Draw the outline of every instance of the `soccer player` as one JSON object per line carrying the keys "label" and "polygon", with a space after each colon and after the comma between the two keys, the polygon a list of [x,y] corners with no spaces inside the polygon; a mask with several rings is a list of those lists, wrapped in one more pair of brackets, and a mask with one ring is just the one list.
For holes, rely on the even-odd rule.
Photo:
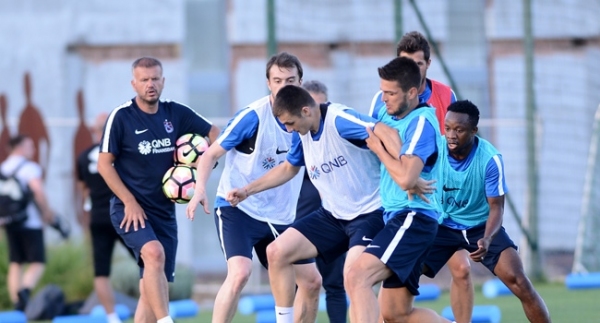
{"label": "soccer player", "polygon": [[165,81],[161,62],[154,58],[143,57],[134,61],[132,68],[133,79],[131,83],[136,94],[134,98],[114,109],[110,114],[104,130],[98,162],[98,171],[115,195],[111,200],[110,211],[112,224],[128,246],[134,251],[140,267],[140,298],[135,315],[135,322],[148,322],[171,323],[172,319],[168,312],[168,282],[174,281],[177,241],[177,226],[174,204],[162,193],[161,182],[163,175],[173,164],[173,154],[177,137],[187,133],[196,133],[202,136],[208,136],[212,143],[220,131],[207,120],[188,107],[173,101],[160,101],[160,97]]}
{"label": "soccer player", "polygon": [[[425,36],[415,30],[402,36],[396,48],[397,57],[405,57],[413,59],[420,68],[421,75],[421,79],[418,93],[420,102],[425,102],[436,109],[435,111],[442,134],[443,133],[445,113],[449,104],[456,101],[456,95],[450,87],[442,83],[427,77],[427,71],[431,63],[430,52],[430,46]],[[381,90],[374,95],[371,105],[371,112],[376,113],[385,105],[382,99],[383,92]]]}
{"label": "soccer player", "polygon": [[[320,193],[323,203],[322,207],[296,222],[267,248],[270,282],[277,306],[291,309],[294,289],[294,273],[292,264],[299,260],[320,256],[327,262],[336,259],[348,251],[344,267],[349,266],[384,226],[379,191],[379,160],[366,145],[365,140],[368,136],[366,128],[373,128],[380,136],[397,136],[397,131],[371,118],[339,104],[317,104],[306,90],[293,86],[286,86],[278,92],[274,105],[275,114],[289,131],[293,131],[294,139],[286,160],[257,180],[229,192],[228,200],[234,205],[255,194],[283,184],[296,176],[303,166],[307,167],[311,180]],[[282,319],[277,322],[293,322]]]}
{"label": "soccer player", "polygon": [[[110,200],[113,194],[98,172],[98,160],[103,129],[108,117],[108,113],[101,113],[96,118],[92,127],[92,133],[95,144],[84,151],[77,157],[77,166],[78,186],[83,193],[82,197],[80,215],[87,217],[80,222],[89,224],[92,242],[94,269],[94,287],[100,303],[105,309],[108,323],[120,323],[121,321],[115,310],[115,303],[110,278],[112,256],[116,240],[126,245],[111,223],[110,210]],[[135,257],[130,248],[126,249]],[[89,203],[91,207],[84,207]]]}
{"label": "soccer player", "polygon": [[[339,257],[326,263],[322,257],[315,258],[317,267],[322,277],[322,284],[326,294],[326,303],[327,313],[330,323],[347,323],[347,300],[343,282],[343,271],[345,255]],[[319,193],[312,183],[307,171],[305,170],[300,196],[298,203],[296,218],[300,219],[321,207],[321,201]],[[318,105],[323,104],[328,102],[328,90],[325,84],[316,80],[302,82],[302,87],[307,90]]]}
{"label": "soccer player", "polygon": [[[242,187],[284,161],[286,154],[292,146],[292,134],[287,132],[285,126],[278,121],[273,113],[272,103],[279,90],[286,85],[300,86],[303,74],[302,65],[296,56],[283,52],[271,57],[266,63],[266,78],[270,94],[252,103],[237,113],[230,121],[217,140],[203,155],[197,164],[197,179],[194,195],[187,208],[187,216],[192,220],[198,203],[202,204],[205,212],[210,214],[206,192],[206,183],[215,162],[222,156],[226,154],[224,169],[220,180],[215,203],[215,222],[228,269],[226,278],[217,295],[214,305],[212,323],[231,322],[235,313],[241,292],[251,273],[253,247],[262,265],[267,267],[266,247],[295,220],[296,207],[302,182],[302,174],[297,175],[287,183],[277,188],[254,195],[234,208],[226,199],[227,192],[236,187]],[[305,260],[295,265],[297,284],[296,305],[304,310],[294,313],[295,321],[315,322],[321,279],[313,260]],[[292,317],[291,312],[278,312]]]}
{"label": "soccer player", "polygon": [[[425,102],[434,107],[438,121],[441,133],[444,134],[444,120],[448,106],[457,100],[455,94],[450,87],[440,82],[427,77],[427,71],[431,63],[430,52],[431,54],[430,46],[424,35],[416,31],[412,31],[407,33],[402,37],[397,45],[396,53],[398,57],[407,57],[413,59],[419,67],[421,72],[421,81],[419,89],[419,101]],[[452,276],[452,280],[450,290],[451,300],[451,304],[455,317],[459,323],[471,321],[474,298],[474,292],[470,274],[470,263],[468,257],[468,253],[464,250],[458,250],[455,255],[449,260],[448,267]],[[371,111],[377,113],[384,104],[381,99],[382,93],[380,90],[374,97],[372,102]]]}
{"label": "soccer player", "polygon": [[473,261],[482,263],[493,273],[520,299],[529,322],[550,322],[550,316],[545,304],[526,276],[516,246],[502,227],[505,195],[508,191],[505,181],[504,168],[501,155],[492,144],[476,135],[478,130],[479,110],[472,102],[464,100],[455,102],[449,106],[445,121],[445,137],[442,141],[442,150],[439,156],[443,175],[441,181],[442,190],[437,193],[441,196],[443,221],[439,227],[434,243],[425,261],[424,274],[433,278],[457,250],[462,249],[468,250]]}
{"label": "soccer player", "polygon": [[[413,308],[414,295],[418,295],[418,286],[422,263],[437,231],[440,208],[437,200],[428,193],[424,196],[414,196],[410,200],[406,191],[415,188],[420,177],[426,180],[435,180],[438,175],[436,165],[439,153],[437,145],[441,137],[434,109],[419,101],[418,94],[421,78],[419,67],[411,58],[399,57],[378,69],[385,108],[378,111],[378,119],[398,131],[402,143],[400,152],[381,141],[384,139],[367,128],[370,136],[367,140],[368,146],[382,161],[380,188],[384,210],[385,227],[371,242],[346,273],[345,284],[351,303],[351,322],[377,323],[379,315],[377,298],[371,287],[383,280],[382,290],[395,289],[381,295],[381,316],[387,320],[405,322],[447,322],[431,309]],[[390,313],[398,316],[390,317]]]}

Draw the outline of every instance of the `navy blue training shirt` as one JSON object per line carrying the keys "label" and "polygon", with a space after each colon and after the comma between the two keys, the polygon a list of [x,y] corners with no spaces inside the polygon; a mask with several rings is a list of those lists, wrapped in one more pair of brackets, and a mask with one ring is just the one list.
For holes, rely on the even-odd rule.
{"label": "navy blue training shirt", "polygon": [[134,98],[113,110],[108,118],[101,143],[101,153],[112,153],[115,157],[114,166],[118,174],[125,185],[132,193],[146,214],[150,214],[162,217],[174,217],[174,204],[162,192],[162,179],[166,171],[174,165],[173,156],[177,139],[181,136],[188,133],[194,133],[207,137],[211,128],[211,123],[189,107],[172,101],[160,101],[158,111],[154,114],[149,114],[142,111],[137,105]]}

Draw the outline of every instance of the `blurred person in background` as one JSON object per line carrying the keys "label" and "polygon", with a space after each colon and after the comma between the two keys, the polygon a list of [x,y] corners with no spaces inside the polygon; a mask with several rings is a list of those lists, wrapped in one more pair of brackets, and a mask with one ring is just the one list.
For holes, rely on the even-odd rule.
{"label": "blurred person in background", "polygon": [[81,226],[89,226],[93,252],[94,274],[94,289],[100,303],[104,308],[107,315],[108,323],[120,323],[121,321],[115,310],[115,300],[110,278],[112,258],[115,242],[120,241],[135,259],[134,254],[125,244],[112,225],[110,217],[110,200],[113,194],[109,187],[98,172],[98,160],[100,148],[100,142],[104,126],[108,117],[108,113],[101,113],[96,118],[92,127],[94,145],[88,148],[78,156],[76,168],[78,179],[78,186],[82,193],[82,201],[77,205],[81,208],[78,213]]}
{"label": "blurred person in background", "polygon": [[34,156],[35,148],[32,138],[24,135],[17,135],[9,140],[9,147],[10,153],[8,157],[0,166],[0,171],[6,176],[13,174],[22,186],[28,188],[33,197],[26,208],[26,218],[20,221],[10,223],[5,225],[9,254],[9,263],[7,283],[10,298],[14,305],[16,310],[24,311],[32,291],[36,286],[44,272],[46,259],[43,228],[45,223],[55,223],[55,216],[50,207],[45,193],[41,167],[30,159]]}
{"label": "blurred person in background", "polygon": [[164,86],[163,66],[159,60],[149,57],[142,57],[133,61],[131,86],[137,95],[113,110],[110,114],[104,130],[98,161],[98,170],[104,180],[114,194],[111,200],[110,213],[113,226],[129,248],[134,251],[140,270],[140,296],[134,318],[135,323],[147,322],[174,323],[169,313],[169,302],[168,283],[175,280],[175,259],[178,241],[176,216],[174,203],[166,197],[162,190],[162,179],[166,171],[174,165],[173,154],[177,139],[184,134],[192,133],[209,138],[213,143],[220,131],[206,119],[187,106],[171,101],[161,101],[160,97]]}
{"label": "blurred person in background", "polygon": [[[347,322],[347,300],[343,282],[343,271],[345,255],[343,255],[328,263],[324,262],[323,257],[316,257],[316,263],[319,271],[322,277],[322,284],[326,294],[326,303],[327,313],[330,323],[343,323]],[[296,220],[300,219],[321,207],[321,199],[317,190],[312,183],[305,168],[301,192],[297,207]],[[317,80],[312,80],[303,82],[302,87],[307,90],[318,105],[324,104],[328,102],[328,90],[325,84]]]}
{"label": "blurred person in background", "polygon": [[[294,222],[302,181],[302,174],[298,174],[295,178],[280,187],[254,195],[234,208],[226,199],[227,193],[235,187],[242,187],[284,161],[292,145],[292,136],[273,114],[272,104],[279,90],[287,85],[301,86],[303,71],[301,63],[297,57],[285,52],[271,56],[266,65],[266,83],[271,93],[255,101],[237,113],[229,122],[217,140],[203,155],[197,164],[197,179],[194,195],[187,208],[187,217],[193,220],[198,203],[202,205],[205,213],[210,214],[209,204],[206,194],[206,184],[215,163],[221,156],[226,155],[225,166],[219,182],[214,211],[215,223],[223,252],[227,262],[227,275],[215,299],[212,321],[216,323],[231,322],[235,314],[241,293],[249,278],[252,270],[252,249],[256,252],[258,258],[263,266],[268,269],[266,251],[267,245],[273,241]],[[295,306],[304,310],[294,312],[292,307],[276,307],[277,322],[292,321],[315,322],[317,313],[321,279],[313,259],[298,262],[294,265],[297,287]]]}

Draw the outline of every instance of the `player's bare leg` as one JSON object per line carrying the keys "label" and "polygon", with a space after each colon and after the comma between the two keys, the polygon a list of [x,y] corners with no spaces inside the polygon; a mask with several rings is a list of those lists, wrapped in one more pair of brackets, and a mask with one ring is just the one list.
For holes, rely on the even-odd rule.
{"label": "player's bare leg", "polygon": [[151,307],[149,306],[145,296],[145,291],[143,279],[140,279],[139,285],[140,293],[140,298],[139,298],[134,317],[134,323],[152,323],[157,321],[157,318],[155,317]]}
{"label": "player's bare leg", "polygon": [[465,249],[456,251],[447,263],[447,264],[452,276],[452,280],[450,290],[450,297],[451,305],[455,320],[458,323],[467,323],[471,322],[473,305],[474,305],[474,291],[470,274],[471,269],[469,259],[469,254]]}
{"label": "player's bare leg", "polygon": [[530,322],[541,323],[551,322],[550,315],[545,303],[535,289],[530,281],[525,274],[521,260],[516,250],[512,248],[508,248],[502,251],[494,272],[503,283],[520,299],[526,316]]}
{"label": "player's bare leg", "polygon": [[159,241],[154,240],[144,244],[141,250],[141,257],[144,263],[143,279],[140,281],[143,286],[143,294],[145,302],[153,312],[156,318],[160,319],[168,316],[168,283],[164,272],[165,262],[165,257],[164,250]]}
{"label": "player's bare leg", "polygon": [[106,314],[115,313],[115,303],[113,290],[111,284],[109,277],[103,276],[99,276],[94,278],[94,289],[96,292],[99,301],[105,310]]}
{"label": "player's bare leg", "polygon": [[[267,247],[267,254],[269,266],[269,276],[271,287],[276,303],[276,307],[289,309],[293,307],[293,322],[315,322],[317,313],[319,294],[321,286],[321,277],[315,263],[292,265],[297,261],[316,257],[318,253],[317,249],[307,238],[294,228],[289,228]],[[288,315],[287,309],[285,313],[275,315]],[[298,287],[296,292],[296,284]]]}
{"label": "player's bare leg", "polygon": [[252,270],[252,260],[246,257],[239,256],[235,256],[227,259],[227,265],[228,269],[226,278],[218,292],[214,303],[212,322],[215,323],[228,323],[232,321],[237,309],[237,306],[242,290],[248,281]]}

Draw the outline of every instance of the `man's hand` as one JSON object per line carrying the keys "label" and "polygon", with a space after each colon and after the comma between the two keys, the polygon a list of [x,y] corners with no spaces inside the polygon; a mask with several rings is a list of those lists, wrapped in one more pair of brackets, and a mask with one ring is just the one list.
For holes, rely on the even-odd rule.
{"label": "man's hand", "polygon": [[188,203],[186,210],[186,215],[189,220],[193,220],[194,218],[196,209],[198,204],[202,205],[206,214],[210,214],[210,211],[208,207],[208,200],[205,191],[196,189],[192,198]]}
{"label": "man's hand", "polygon": [[124,210],[125,216],[120,224],[120,228],[123,229],[125,227],[124,231],[127,232],[129,231],[130,227],[133,227],[134,231],[136,231],[140,228],[145,228],[145,221],[147,218],[144,211],[141,207],[136,201],[133,201],[125,204]]}
{"label": "man's hand", "polygon": [[89,211],[81,210],[77,215],[77,221],[80,226],[85,230],[89,229],[91,218],[90,212]]}
{"label": "man's hand", "polygon": [[380,138],[375,135],[370,127],[366,127],[367,132],[369,136],[365,141],[369,149],[371,149],[374,153],[378,155],[381,153],[386,151],[380,139]]}
{"label": "man's hand", "polygon": [[425,194],[430,194],[436,191],[436,187],[432,184],[436,183],[436,180],[426,180],[422,178],[419,178],[415,187],[406,191],[408,195],[409,200],[413,200],[413,195],[417,195],[424,201],[427,203],[430,203],[429,199],[427,198]]}
{"label": "man's hand", "polygon": [[247,190],[244,188],[235,188],[230,191],[227,194],[226,200],[231,204],[231,206],[235,207],[249,196]]}
{"label": "man's hand", "polygon": [[478,250],[474,251],[475,252],[470,253],[470,257],[473,261],[477,262],[481,262],[484,258],[488,251],[489,246],[491,242],[491,238],[487,237],[489,238],[484,237],[484,238],[478,240],[477,244],[478,246]]}

